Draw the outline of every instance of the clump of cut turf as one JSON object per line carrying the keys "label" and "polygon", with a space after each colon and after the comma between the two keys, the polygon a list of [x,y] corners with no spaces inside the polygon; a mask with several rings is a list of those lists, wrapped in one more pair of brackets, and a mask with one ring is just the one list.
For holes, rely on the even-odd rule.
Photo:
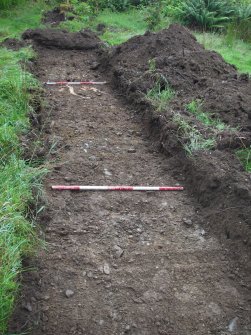
{"label": "clump of cut turf", "polygon": [[22,258],[34,250],[34,246],[38,243],[38,239],[33,224],[28,221],[28,205],[35,201],[32,193],[32,189],[39,189],[41,178],[46,171],[41,168],[33,168],[29,163],[22,159],[22,149],[19,139],[20,135],[28,131],[29,125],[29,113],[33,111],[31,105],[32,95],[28,92],[36,90],[39,86],[38,83],[32,75],[22,70],[19,61],[24,62],[34,56],[33,52],[29,49],[22,49],[16,53],[3,48],[0,49],[0,334],[6,333],[8,320],[13,310],[15,299],[19,286],[18,277],[22,270]]}
{"label": "clump of cut turf", "polygon": [[243,165],[246,171],[251,173],[251,145],[249,148],[245,148],[243,149],[237,150],[236,154],[239,159]]}
{"label": "clump of cut turf", "polygon": [[173,116],[173,122],[177,125],[179,129],[182,133],[182,137],[183,137],[187,140],[182,143],[184,148],[186,152],[190,155],[198,151],[206,150],[210,150],[214,148],[216,144],[216,142],[215,138],[207,138],[209,139],[204,138],[202,134],[195,127],[190,125],[187,121],[184,120],[180,114],[177,114]]}
{"label": "clump of cut turf", "polygon": [[230,130],[230,127],[228,126],[219,119],[214,119],[212,113],[207,112],[203,111],[203,103],[201,100],[197,99],[198,100],[193,100],[188,104],[186,106],[186,110],[193,114],[196,118],[198,120],[203,124],[207,126],[211,126],[217,129],[217,130],[222,131],[226,129]]}
{"label": "clump of cut turf", "polygon": [[154,87],[147,92],[147,98],[151,100],[153,104],[156,108],[158,112],[162,112],[167,106],[170,101],[175,97],[175,93],[173,89],[171,88],[166,80],[162,80],[158,79]]}

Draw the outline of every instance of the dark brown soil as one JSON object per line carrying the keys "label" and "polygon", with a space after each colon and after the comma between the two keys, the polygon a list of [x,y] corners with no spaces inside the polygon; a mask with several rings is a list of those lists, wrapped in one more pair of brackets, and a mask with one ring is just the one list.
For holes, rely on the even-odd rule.
{"label": "dark brown soil", "polygon": [[[10,327],[12,333],[29,331],[35,335],[98,334],[169,335],[249,335],[251,327],[250,312],[250,253],[247,217],[250,212],[250,181],[231,151],[219,150],[196,154],[193,159],[187,157],[177,143],[178,133],[168,118],[158,115],[149,101],[143,99],[144,88],[139,78],[147,69],[141,70],[134,61],[129,68],[129,58],[133,59],[134,48],[120,63],[116,50],[108,64],[107,57],[97,47],[99,43],[95,37],[93,41],[97,48],[81,49],[75,34],[58,33],[62,42],[53,41],[49,32],[28,33],[28,38],[34,38],[39,57],[35,65],[37,75],[41,82],[49,80],[110,80],[109,85],[98,87],[56,87],[46,88],[45,97],[50,106],[41,114],[45,126],[45,142],[52,144],[47,157],[53,169],[45,181],[47,209],[40,218],[48,249],[41,251],[37,258],[27,261],[26,267],[34,267],[35,271],[23,274],[23,290]],[[114,184],[185,185],[186,191],[178,193],[95,193],[51,192],[51,184],[110,185]],[[234,69],[217,56],[223,67],[221,74],[236,73]],[[183,34],[188,40],[187,47],[195,48],[196,41],[184,29]],[[181,100],[197,97],[194,91],[179,94]],[[250,83],[236,79],[232,80],[230,86],[237,82],[242,83],[240,91]],[[143,62],[147,48],[138,53],[138,63]],[[240,112],[240,123],[245,121],[245,112]],[[179,47],[173,34],[172,48]],[[234,122],[234,118],[223,112],[230,123]],[[97,70],[99,62],[103,67],[102,73]],[[129,48],[130,41],[120,49]],[[138,78],[133,90],[133,78]],[[83,45],[89,45],[89,36]],[[175,26],[176,32],[183,30]]]}
{"label": "dark brown soil", "polygon": [[27,41],[15,39],[13,38],[8,38],[1,43],[0,44],[2,46],[15,51],[19,50],[20,48],[27,47],[27,46],[29,43]]}
{"label": "dark brown soil", "polygon": [[80,32],[74,33],[69,33],[65,31],[61,30],[48,29],[46,30],[38,29],[36,30],[27,30],[22,36],[24,40],[32,40],[35,45],[38,45],[51,48],[63,49],[78,50],[88,50],[97,48],[103,44],[100,40],[91,30],[85,30]]}

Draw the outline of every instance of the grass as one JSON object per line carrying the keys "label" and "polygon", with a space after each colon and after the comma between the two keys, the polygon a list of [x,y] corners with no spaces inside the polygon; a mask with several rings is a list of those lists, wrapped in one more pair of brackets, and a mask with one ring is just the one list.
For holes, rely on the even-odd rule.
{"label": "grass", "polygon": [[212,117],[214,116],[208,112],[203,111],[203,104],[201,100],[194,100],[187,104],[186,106],[186,110],[187,110],[194,115],[195,115],[196,119],[200,121],[203,124],[207,126],[211,126],[215,128],[219,131],[222,131],[226,129],[230,129],[228,125],[224,124],[220,119],[216,119]]}
{"label": "grass", "polygon": [[215,33],[208,33],[195,33],[197,40],[204,45],[206,49],[217,51],[225,60],[227,62],[236,66],[239,72],[247,73],[251,74],[251,56],[250,58],[251,50],[251,44],[246,42],[223,35]]}
{"label": "grass", "polygon": [[15,1],[20,4],[13,8],[4,10],[0,12],[0,42],[7,38],[20,38],[21,34],[27,29],[32,29],[42,27],[44,26],[41,23],[41,18],[44,12],[49,9],[49,5],[45,5],[45,2],[41,0],[34,0],[29,2],[29,5],[25,5],[25,1]]}
{"label": "grass", "polygon": [[100,35],[101,39],[111,45],[116,45],[122,43],[126,41],[130,38],[136,35],[144,34],[147,29],[147,25],[144,19],[144,14],[142,10],[132,9],[126,12],[114,12],[110,10],[106,10],[102,12],[89,23],[84,20],[75,21],[75,20],[62,23],[60,26],[71,31],[78,31],[86,27],[90,27],[94,30],[96,30],[97,25],[101,23],[106,25],[104,34]]}
{"label": "grass", "polygon": [[12,6],[14,6],[20,3],[20,2],[24,2],[21,0],[0,0],[0,7],[1,11],[3,9],[8,9]]}
{"label": "grass", "polygon": [[[132,9],[126,12],[114,12],[107,10],[102,12],[89,23],[84,18],[82,19],[64,22],[59,26],[70,31],[78,31],[84,28],[88,27],[95,30],[99,23],[104,23],[106,26],[105,32],[100,37],[106,42],[111,45],[116,45],[124,42],[136,35],[144,34],[147,29],[147,24],[145,20],[146,13],[144,9]],[[30,1],[31,5],[27,6],[23,5],[21,0],[21,4],[13,9],[3,11],[0,15],[0,42],[8,37],[14,38],[19,38],[24,30],[33,28],[44,27],[41,23],[41,16],[52,6],[46,5],[44,0]],[[202,33],[194,32],[195,35],[200,43],[202,43],[207,49],[214,50],[220,53],[227,62],[235,65],[240,72],[251,73],[251,60],[250,55],[251,49],[251,45],[238,39],[230,38],[227,36],[215,33]],[[157,30],[167,28],[171,21],[169,18],[164,18],[157,28]],[[6,3],[10,0],[5,0]]]}
{"label": "grass", "polygon": [[249,148],[241,149],[236,152],[236,154],[239,159],[243,165],[245,169],[247,172],[251,172],[251,145]]}
{"label": "grass", "polygon": [[167,84],[169,83],[165,83],[164,87],[159,80],[157,82],[153,88],[149,90],[147,94],[147,98],[151,100],[156,107],[158,112],[162,112],[167,106],[170,101],[174,98],[175,94],[174,90]]}
{"label": "grass", "polygon": [[33,202],[34,196],[31,190],[40,186],[40,177],[44,174],[44,170],[37,168],[32,168],[30,164],[22,159],[22,149],[20,143],[19,137],[27,131],[29,127],[29,121],[28,114],[32,110],[31,103],[32,97],[28,90],[37,90],[38,84],[31,74],[24,72],[21,68],[19,61],[24,62],[34,56],[32,52],[29,48],[14,52],[1,48],[0,51],[0,209],[1,207],[0,216],[0,335],[6,332],[8,319],[12,312],[17,292],[19,287],[18,278],[22,270],[22,258],[30,253],[34,248],[38,241],[33,225],[28,221],[28,205]]}
{"label": "grass", "polygon": [[[136,35],[143,35],[147,29],[147,24],[145,20],[145,11],[141,9],[133,9],[126,12],[113,12],[109,10],[103,11],[94,19],[89,23],[84,20],[75,21],[69,21],[61,24],[61,27],[73,31],[78,31],[86,27],[89,27],[95,30],[98,24],[102,23],[106,25],[105,32],[99,37],[110,45],[117,45],[126,41],[130,38]],[[216,33],[207,33],[209,32],[202,33],[194,32],[195,35],[198,41],[204,45],[206,49],[214,50],[221,54],[224,59],[229,63],[235,65],[240,72],[251,73],[251,60],[250,56],[251,50],[251,45],[238,39],[232,38]],[[171,21],[169,18],[164,18],[158,26],[156,30],[166,28],[170,25]]]}
{"label": "grass", "polygon": [[187,122],[184,120],[180,114],[177,114],[173,116],[173,122],[178,125],[179,129],[182,133],[182,135],[185,139],[184,143],[182,143],[185,150],[189,155],[193,155],[195,152],[200,151],[213,149],[214,145],[215,147],[216,142],[214,138],[205,139],[201,133],[193,126],[192,126]]}

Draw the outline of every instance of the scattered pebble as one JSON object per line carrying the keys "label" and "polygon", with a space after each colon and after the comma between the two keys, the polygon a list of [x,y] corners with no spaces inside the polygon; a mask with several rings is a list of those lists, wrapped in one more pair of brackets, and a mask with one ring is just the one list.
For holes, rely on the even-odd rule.
{"label": "scattered pebble", "polygon": [[90,67],[90,69],[94,70],[98,69],[98,68],[100,65],[100,63],[98,62],[93,62]]}
{"label": "scattered pebble", "polygon": [[45,295],[43,299],[46,301],[47,301],[51,298],[50,297],[49,295]]}
{"label": "scattered pebble", "polygon": [[107,275],[111,274],[110,273],[110,267],[108,263],[105,263],[104,266],[104,273]]}
{"label": "scattered pebble", "polygon": [[228,326],[228,330],[231,332],[236,332],[238,327],[237,326],[238,317],[235,317],[235,318],[231,320]]}
{"label": "scattered pebble", "polygon": [[136,149],[134,148],[129,148],[128,151],[128,153],[136,153]]}
{"label": "scattered pebble", "polygon": [[191,219],[183,218],[183,220],[184,224],[188,226],[192,226],[193,224],[192,220]]}
{"label": "scattered pebble", "polygon": [[112,174],[109,170],[105,168],[104,170],[104,174],[107,176],[112,176]]}
{"label": "scattered pebble", "polygon": [[117,245],[114,246],[115,254],[116,258],[119,258],[123,255],[124,251],[122,248]]}
{"label": "scattered pebble", "polygon": [[30,302],[27,302],[27,303],[23,305],[23,308],[28,311],[31,312],[32,312],[32,306]]}
{"label": "scattered pebble", "polygon": [[93,276],[93,274],[90,270],[87,274],[88,279],[89,278],[92,278]]}
{"label": "scattered pebble", "polygon": [[68,298],[70,298],[74,295],[74,291],[73,291],[69,289],[68,288],[65,292],[65,296]]}

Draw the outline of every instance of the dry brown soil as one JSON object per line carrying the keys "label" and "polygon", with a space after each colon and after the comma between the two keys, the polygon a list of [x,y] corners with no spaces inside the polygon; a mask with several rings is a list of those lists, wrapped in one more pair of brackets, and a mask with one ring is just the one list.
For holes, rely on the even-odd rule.
{"label": "dry brown soil", "polygon": [[[248,261],[248,253],[243,250],[241,265],[230,256],[232,245],[230,240],[222,241],[207,228],[211,224],[203,217],[203,209],[189,194],[189,190],[177,193],[122,193],[88,192],[84,193],[68,192],[53,192],[50,187],[55,184],[110,185],[117,184],[144,185],[174,185],[183,183],[185,176],[174,170],[167,157],[158,152],[133,108],[125,104],[115,87],[108,84],[101,87],[60,87],[46,88],[45,96],[49,104],[43,116],[46,127],[46,141],[52,145],[48,157],[53,167],[45,182],[47,210],[40,218],[48,248],[26,264],[36,270],[24,273],[22,294],[10,327],[10,332],[22,332],[28,329],[32,335],[71,335],[75,334],[92,335],[118,335],[122,334],[147,335],[163,334],[170,335],[240,334],[245,335],[251,334],[249,285],[244,266]],[[40,81],[68,79],[73,80],[107,80],[106,75],[95,70],[96,53],[92,51],[79,51],[50,49],[40,47],[36,70]]]}

